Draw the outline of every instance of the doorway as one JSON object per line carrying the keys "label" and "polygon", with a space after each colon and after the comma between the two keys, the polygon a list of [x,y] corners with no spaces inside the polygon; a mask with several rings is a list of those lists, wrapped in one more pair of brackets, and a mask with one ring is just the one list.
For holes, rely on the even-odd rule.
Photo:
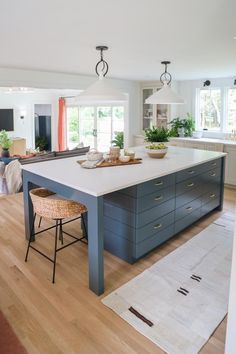
{"label": "doorway", "polygon": [[124,132],[124,106],[112,105],[99,105],[95,106],[67,107],[67,144],[70,149],[83,142],[84,146],[89,146],[103,152],[108,151],[112,140],[114,139],[116,132]]}
{"label": "doorway", "polygon": [[35,127],[35,148],[39,149],[41,151],[51,151],[52,149],[52,143],[51,124],[51,120],[52,108],[51,104],[36,104],[34,105]]}

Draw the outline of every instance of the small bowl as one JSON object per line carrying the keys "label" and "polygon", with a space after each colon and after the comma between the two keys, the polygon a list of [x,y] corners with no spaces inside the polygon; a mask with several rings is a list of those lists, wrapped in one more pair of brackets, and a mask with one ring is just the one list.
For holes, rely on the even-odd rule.
{"label": "small bowl", "polygon": [[119,158],[120,162],[126,163],[130,161],[130,156],[120,156]]}
{"label": "small bowl", "polygon": [[131,150],[125,150],[124,153],[125,156],[129,156],[130,158],[130,160],[134,160],[135,156],[135,152]]}
{"label": "small bowl", "polygon": [[193,131],[192,133],[192,137],[196,139],[198,139],[202,138],[203,132],[201,131]]}

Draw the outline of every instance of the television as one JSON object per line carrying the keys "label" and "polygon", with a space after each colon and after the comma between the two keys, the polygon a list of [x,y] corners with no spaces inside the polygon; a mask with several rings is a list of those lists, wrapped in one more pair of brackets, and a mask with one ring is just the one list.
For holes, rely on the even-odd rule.
{"label": "television", "polygon": [[14,110],[12,109],[0,109],[0,130],[13,131],[14,131]]}

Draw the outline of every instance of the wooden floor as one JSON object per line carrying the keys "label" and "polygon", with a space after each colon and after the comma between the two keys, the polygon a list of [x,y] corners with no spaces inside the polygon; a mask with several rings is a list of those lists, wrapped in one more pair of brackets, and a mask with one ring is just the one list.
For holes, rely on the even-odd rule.
{"label": "wooden floor", "polygon": [[[32,250],[29,256],[29,262],[25,264],[24,259],[26,244],[24,237],[22,194],[12,196],[0,199],[0,308],[7,318],[18,336],[30,354],[36,353],[49,354],[63,353],[67,354],[74,353],[90,354],[101,353],[126,353],[130,354],[139,353],[164,353],[156,345],[140,334],[128,324],[101,303],[101,298],[92,293],[87,286],[87,246],[80,243],[70,247],[58,254],[58,262],[55,286],[51,284],[51,278],[52,264]],[[105,295],[131,279],[198,233],[214,220],[220,216],[221,212],[214,212],[151,253],[134,265],[130,265],[115,257],[105,251],[105,282],[106,290]],[[223,354],[226,328],[226,320],[224,320],[201,351],[202,354]],[[230,190],[226,189],[224,211],[236,212],[236,190]],[[48,237],[41,237],[39,241],[43,249],[50,252],[49,244],[53,245],[53,238],[51,233]],[[66,228],[72,232],[76,231],[76,225],[70,225]]]}

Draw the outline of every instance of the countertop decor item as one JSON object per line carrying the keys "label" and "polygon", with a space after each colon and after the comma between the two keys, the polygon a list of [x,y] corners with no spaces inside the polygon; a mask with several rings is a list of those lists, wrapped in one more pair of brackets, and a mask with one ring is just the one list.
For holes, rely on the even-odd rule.
{"label": "countertop decor item", "polygon": [[119,160],[122,162],[126,163],[130,161],[130,156],[123,155],[119,157]]}
{"label": "countertop decor item", "polygon": [[[85,167],[86,168],[94,168],[111,167],[121,166],[134,165],[143,163],[141,158],[135,158],[137,159],[126,161],[122,161],[119,159],[114,162],[109,161],[111,160],[106,161],[104,160],[100,162],[95,166],[91,167]],[[88,161],[85,160],[78,160],[77,163],[81,165],[83,168],[84,166],[82,165]]]}
{"label": "countertop decor item", "polygon": [[161,143],[162,144],[152,144],[145,146],[146,151],[149,156],[153,158],[162,158],[166,155],[168,148],[167,146]]}
{"label": "countertop decor item", "polygon": [[171,88],[171,84],[172,78],[171,74],[167,71],[167,65],[171,63],[170,61],[162,61],[161,64],[165,65],[165,70],[160,77],[160,80],[163,85],[161,89],[157,91],[146,99],[145,102],[147,104],[184,104],[184,100],[175,93]]}
{"label": "countertop decor item", "polygon": [[107,62],[103,59],[103,52],[109,49],[107,48],[109,47],[102,45],[96,47],[96,50],[100,51],[100,59],[97,63],[95,67],[95,71],[98,76],[98,80],[81,93],[79,94],[78,99],[78,104],[98,104],[112,102],[122,102],[127,101],[126,95],[115,88],[106,80],[105,76],[107,75],[109,67]]}
{"label": "countertop decor item", "polygon": [[103,153],[99,152],[95,149],[90,149],[90,150],[86,155],[88,161],[98,161],[102,159],[103,157]]}
{"label": "countertop decor item", "polygon": [[145,140],[148,142],[154,143],[155,142],[168,142],[168,138],[169,134],[168,129],[163,127],[150,127],[152,128],[147,128],[145,131]]}

